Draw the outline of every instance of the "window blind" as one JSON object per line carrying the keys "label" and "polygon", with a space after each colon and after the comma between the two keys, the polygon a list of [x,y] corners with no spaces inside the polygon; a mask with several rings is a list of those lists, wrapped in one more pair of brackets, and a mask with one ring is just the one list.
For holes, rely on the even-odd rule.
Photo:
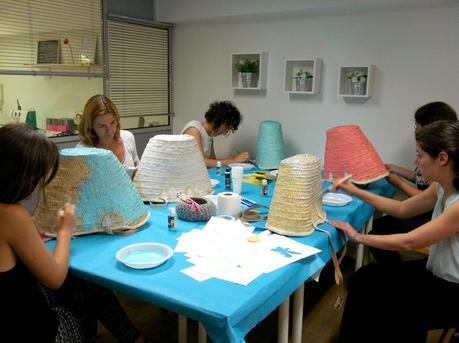
{"label": "window blind", "polygon": [[169,28],[156,27],[139,23],[128,22],[112,19],[108,19],[108,27],[109,83],[109,96],[115,103],[122,117],[144,116],[166,114],[170,113],[169,94]]}
{"label": "window blind", "polygon": [[102,43],[102,0],[1,0],[0,5],[0,71],[20,71],[35,70],[48,67],[81,70],[81,65],[88,65],[95,66],[103,64]]}

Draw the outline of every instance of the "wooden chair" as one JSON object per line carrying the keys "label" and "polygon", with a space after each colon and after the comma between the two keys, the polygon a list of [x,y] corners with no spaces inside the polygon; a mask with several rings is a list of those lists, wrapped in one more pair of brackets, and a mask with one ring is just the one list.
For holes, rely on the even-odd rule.
{"label": "wooden chair", "polygon": [[444,329],[439,338],[437,342],[440,343],[449,343],[456,331],[456,329],[455,328],[451,328],[449,329]]}

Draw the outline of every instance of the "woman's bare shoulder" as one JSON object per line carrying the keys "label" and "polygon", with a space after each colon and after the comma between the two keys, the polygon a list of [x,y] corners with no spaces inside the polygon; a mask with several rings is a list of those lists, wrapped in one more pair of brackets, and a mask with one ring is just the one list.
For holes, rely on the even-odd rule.
{"label": "woman's bare shoulder", "polygon": [[22,206],[18,204],[0,204],[0,230],[4,230],[13,226],[20,226],[27,222],[31,222],[31,218],[27,210]]}

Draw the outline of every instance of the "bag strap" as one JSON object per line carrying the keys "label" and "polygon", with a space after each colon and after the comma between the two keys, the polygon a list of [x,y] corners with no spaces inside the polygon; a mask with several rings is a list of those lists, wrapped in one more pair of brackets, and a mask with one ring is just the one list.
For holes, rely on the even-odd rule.
{"label": "bag strap", "polygon": [[105,230],[106,234],[118,235],[127,236],[139,231],[143,225],[147,222],[149,218],[151,213],[148,210],[146,217],[140,222],[135,225],[136,226],[131,225],[131,226],[127,225],[119,226],[112,226],[109,217],[105,216],[103,217],[101,225]]}
{"label": "bag strap", "polygon": [[259,211],[255,210],[261,208],[268,210],[269,210],[269,207],[262,205],[253,205],[243,211],[239,212],[237,216],[238,219],[241,219],[241,221],[248,222],[256,222],[263,221],[267,220],[269,214],[263,215]]}
{"label": "bag strap", "polygon": [[335,310],[340,310],[344,301],[344,295],[343,276],[340,267],[340,265],[346,253],[347,247],[345,244],[341,254],[339,258],[338,258],[334,248],[331,235],[329,231],[321,229],[316,226],[315,229],[326,234],[328,238],[329,248],[330,246],[332,260],[334,268],[334,272],[335,282],[339,288],[339,295],[334,305]]}

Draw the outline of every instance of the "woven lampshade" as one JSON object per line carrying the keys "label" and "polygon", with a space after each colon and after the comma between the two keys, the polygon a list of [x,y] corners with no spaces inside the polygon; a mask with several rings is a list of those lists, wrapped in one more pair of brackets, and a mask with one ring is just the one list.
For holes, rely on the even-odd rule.
{"label": "woven lampshade", "polygon": [[141,158],[138,170],[134,178],[134,184],[141,195],[142,199],[148,201],[160,197],[165,198],[170,202],[177,202],[177,193],[184,193],[191,197],[201,197],[207,195],[213,194],[213,189],[202,154],[194,137],[187,135],[157,135],[150,139]]}
{"label": "woven lampshade", "polygon": [[359,184],[366,184],[384,177],[389,174],[377,152],[362,131],[358,125],[346,125],[328,129],[326,135],[325,163],[324,168],[324,177],[328,178],[330,174],[336,179],[343,177],[345,173],[352,174],[352,182]]}
{"label": "woven lampshade", "polygon": [[47,233],[54,234],[57,220],[57,212],[66,202],[76,204],[76,223],[73,235],[80,235],[101,232],[112,233],[126,229],[138,228],[147,221],[149,214],[131,180],[125,171],[123,166],[109,150],[94,148],[72,148],[61,150],[59,168],[55,177],[45,189],[45,200],[42,195],[32,218],[39,230]]}
{"label": "woven lampshade", "polygon": [[258,167],[262,169],[278,169],[281,161],[284,157],[284,151],[282,129],[281,124],[276,121],[268,120],[266,121],[262,121],[259,126],[257,144],[257,154],[256,158]]}
{"label": "woven lampshade", "polygon": [[322,208],[321,167],[321,163],[318,157],[308,154],[298,154],[281,161],[278,177],[273,196],[269,212],[266,227],[270,230],[282,234],[290,236],[305,236],[311,234],[315,226],[323,222],[326,218],[326,214]]}

